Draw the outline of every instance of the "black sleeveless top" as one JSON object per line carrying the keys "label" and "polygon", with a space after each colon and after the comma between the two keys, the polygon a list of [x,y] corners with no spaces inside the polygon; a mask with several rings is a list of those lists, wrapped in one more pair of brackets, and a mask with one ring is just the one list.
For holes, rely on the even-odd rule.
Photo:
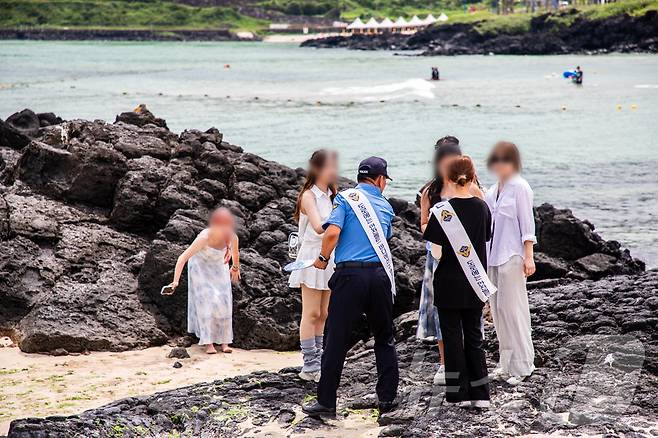
{"label": "black sleeveless top", "polygon": [[[446,308],[453,309],[482,308],[484,304],[475,293],[467,279],[443,229],[434,215],[430,212],[430,218],[423,238],[442,247],[442,255],[434,275],[433,283],[434,289],[434,302],[437,308]],[[460,220],[486,271],[487,265],[486,243],[491,237],[491,213],[486,203],[477,197],[470,198],[451,198],[450,203]]]}

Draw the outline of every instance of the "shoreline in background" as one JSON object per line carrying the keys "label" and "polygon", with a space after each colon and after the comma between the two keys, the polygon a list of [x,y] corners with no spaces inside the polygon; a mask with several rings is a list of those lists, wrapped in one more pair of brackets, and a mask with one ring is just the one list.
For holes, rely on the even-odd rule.
{"label": "shoreline in background", "polygon": [[[197,344],[186,349],[192,358],[186,359],[166,358],[172,347],[165,346],[120,352],[92,352],[88,355],[54,356],[21,352],[18,348],[0,348],[0,400],[4,406],[0,407],[0,436],[5,435],[12,420],[27,417],[40,417],[52,415],[72,415],[85,410],[98,407],[126,397],[147,395],[184,386],[227,378],[262,370],[277,371],[282,368],[300,365],[299,352],[279,352],[271,350],[249,350],[235,349],[232,354],[207,355]],[[177,361],[183,364],[182,368],[176,369],[172,366]]]}

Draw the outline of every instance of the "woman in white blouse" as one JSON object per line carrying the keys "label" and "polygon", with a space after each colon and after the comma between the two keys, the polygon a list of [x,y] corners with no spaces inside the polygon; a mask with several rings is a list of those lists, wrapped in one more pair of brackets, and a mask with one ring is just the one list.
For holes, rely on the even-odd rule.
{"label": "woman in white blouse", "polygon": [[[313,153],[309,161],[309,167],[305,182],[298,196],[294,217],[299,223],[299,236],[301,243],[296,260],[316,260],[321,251],[323,224],[331,212],[333,199],[337,191],[337,182],[338,174],[336,153],[324,150],[318,150]],[[305,380],[319,381],[324,328],[328,313],[330,294],[328,282],[334,270],[333,255],[326,269],[322,270],[312,267],[292,272],[289,279],[290,287],[302,289],[302,317],[300,323],[300,344],[303,357],[303,366],[299,376]]]}
{"label": "woman in white blouse", "polygon": [[492,374],[496,379],[505,376],[509,384],[517,384],[534,371],[534,351],[531,332],[531,323],[526,285],[526,278],[535,273],[533,246],[536,242],[533,208],[533,192],[526,180],[520,176],[521,158],[517,146],[509,142],[499,142],[493,147],[487,162],[488,167],[496,176],[498,181],[486,193],[485,199],[492,213],[492,238],[488,245],[488,273],[491,280],[498,287],[498,292],[491,297],[490,305],[499,344],[500,361],[498,367]]}

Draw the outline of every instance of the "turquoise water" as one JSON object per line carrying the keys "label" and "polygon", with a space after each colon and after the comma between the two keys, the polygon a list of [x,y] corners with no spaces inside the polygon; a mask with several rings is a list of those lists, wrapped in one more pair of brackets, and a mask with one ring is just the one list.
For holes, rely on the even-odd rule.
{"label": "turquoise water", "polygon": [[[358,160],[373,153],[388,158],[393,181],[388,194],[410,199],[430,173],[429,163],[435,139],[448,133],[461,137],[465,151],[479,163],[481,179],[487,184],[492,181],[481,164],[492,142],[503,138],[515,141],[523,151],[526,177],[535,190],[537,203],[546,202],[572,209],[577,216],[591,220],[605,237],[617,239],[630,246],[634,255],[649,261],[650,266],[658,266],[658,62],[656,55],[560,56],[465,56],[432,58],[399,56],[386,52],[302,49],[294,45],[257,43],[178,43],[32,42],[0,41],[0,118],[26,107],[39,111],[52,111],[66,118],[99,118],[112,121],[115,115],[144,102],[157,115],[166,119],[171,129],[219,127],[227,139],[253,152],[292,166],[302,166],[315,148],[326,147],[340,150],[344,175],[352,176]],[[579,88],[562,79],[561,72],[578,64],[585,69],[585,85]],[[438,65],[443,80],[437,83],[426,81],[431,66]]]}

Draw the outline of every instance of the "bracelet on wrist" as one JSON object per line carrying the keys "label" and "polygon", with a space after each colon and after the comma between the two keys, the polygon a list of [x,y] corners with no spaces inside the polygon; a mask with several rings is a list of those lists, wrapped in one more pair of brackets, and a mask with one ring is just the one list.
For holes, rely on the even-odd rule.
{"label": "bracelet on wrist", "polygon": [[231,270],[235,271],[239,271],[240,269],[241,268],[237,265],[233,265],[231,268]]}

